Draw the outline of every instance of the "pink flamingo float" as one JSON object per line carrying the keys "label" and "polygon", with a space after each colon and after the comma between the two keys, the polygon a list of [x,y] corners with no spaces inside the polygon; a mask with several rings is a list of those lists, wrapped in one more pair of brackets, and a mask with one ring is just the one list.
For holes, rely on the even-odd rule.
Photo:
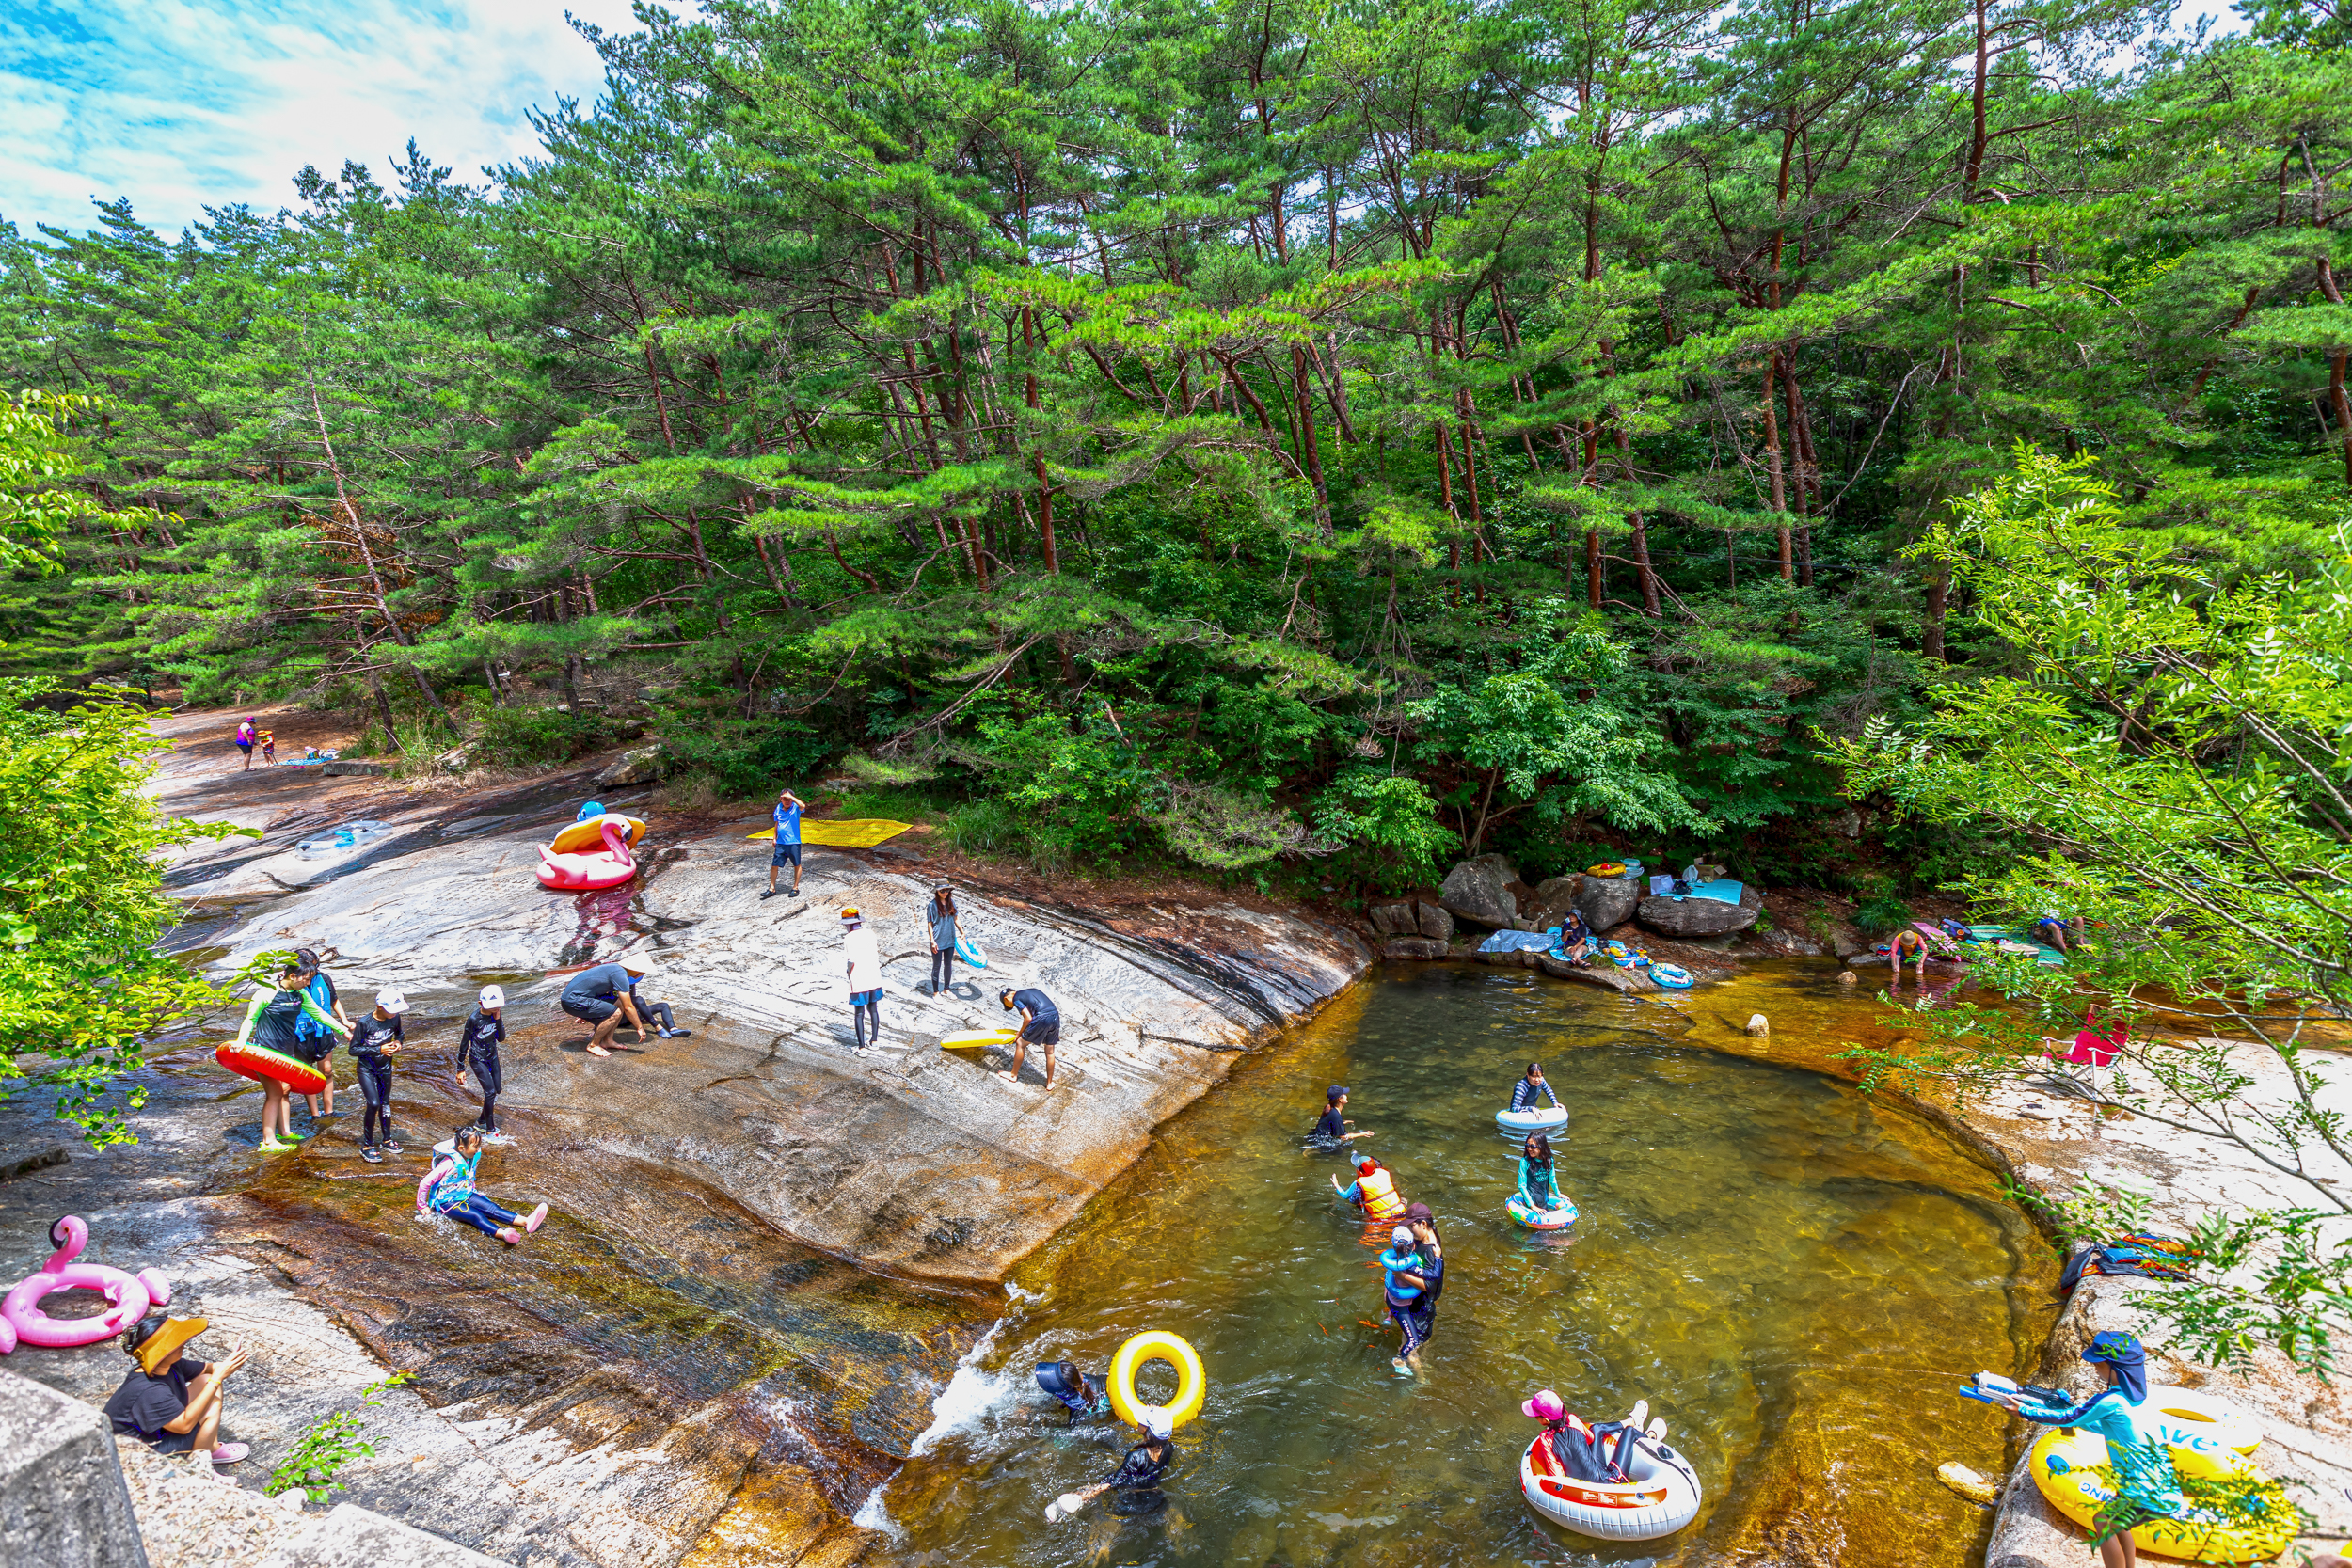
{"label": "pink flamingo float", "polygon": [[[632,849],[647,831],[645,822],[612,812],[573,824],[557,834],[551,844],[541,848],[536,879],[548,889],[578,892],[613,887],[628,880],[637,873]],[[590,848],[601,839],[601,852]]]}
{"label": "pink flamingo float", "polygon": [[[11,1353],[20,1342],[49,1348],[86,1346],[119,1335],[144,1317],[151,1305],[168,1305],[172,1291],[167,1278],[155,1268],[143,1269],[135,1275],[112,1267],[73,1262],[88,1243],[87,1225],[78,1216],[67,1215],[54,1223],[49,1237],[56,1249],[42,1269],[12,1287],[0,1303],[0,1354]],[[72,1288],[101,1291],[113,1305],[110,1310],[93,1317],[67,1320],[52,1319],[41,1308],[41,1301],[50,1292]]]}

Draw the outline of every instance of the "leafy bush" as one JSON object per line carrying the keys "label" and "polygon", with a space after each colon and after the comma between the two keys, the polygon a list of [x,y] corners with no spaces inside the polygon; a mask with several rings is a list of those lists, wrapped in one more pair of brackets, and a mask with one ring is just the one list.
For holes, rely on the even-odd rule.
{"label": "leafy bush", "polygon": [[1169,809],[1160,828],[1170,847],[1194,863],[1216,870],[1236,870],[1266,862],[1282,853],[1327,851],[1328,846],[1315,845],[1294,815],[1261,799],[1210,786],[1180,784],[1173,791]]}
{"label": "leafy bush", "polygon": [[1860,904],[1855,916],[1855,924],[1865,935],[1874,939],[1881,938],[1910,926],[1915,918],[1914,911],[1903,901],[1891,894],[1882,894]]}
{"label": "leafy bush", "polygon": [[617,738],[618,728],[614,721],[596,712],[564,712],[552,707],[501,706],[484,710],[472,749],[477,765],[513,769],[559,765]]}
{"label": "leafy bush", "polygon": [[662,753],[675,769],[709,772],[723,797],[738,799],[771,797],[779,788],[798,784],[806,789],[806,779],[833,751],[834,744],[809,725],[797,720],[726,720],[699,721],[691,728],[673,729],[662,737]]}
{"label": "leafy bush", "polygon": [[1073,858],[1068,846],[1049,834],[1041,833],[1035,818],[1011,802],[1001,798],[982,798],[950,812],[942,827],[942,835],[949,846],[964,853],[1019,858],[1028,862],[1042,874],[1055,875],[1068,870]]}
{"label": "leafy bush", "polygon": [[1436,802],[1419,781],[1408,776],[1384,774],[1366,768],[1343,773],[1315,798],[1311,816],[1318,837],[1343,847],[1339,865],[1383,888],[1398,888],[1436,880],[1438,859],[1452,855],[1461,845],[1459,835],[1436,821]]}

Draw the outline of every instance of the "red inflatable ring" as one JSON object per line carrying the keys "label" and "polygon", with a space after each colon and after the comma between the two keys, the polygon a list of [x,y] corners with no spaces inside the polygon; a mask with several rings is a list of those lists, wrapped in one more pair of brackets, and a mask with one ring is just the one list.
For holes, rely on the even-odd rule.
{"label": "red inflatable ring", "polygon": [[232,1041],[222,1045],[215,1051],[215,1062],[238,1075],[257,1081],[276,1081],[297,1094],[310,1095],[324,1092],[329,1081],[316,1065],[254,1044]]}

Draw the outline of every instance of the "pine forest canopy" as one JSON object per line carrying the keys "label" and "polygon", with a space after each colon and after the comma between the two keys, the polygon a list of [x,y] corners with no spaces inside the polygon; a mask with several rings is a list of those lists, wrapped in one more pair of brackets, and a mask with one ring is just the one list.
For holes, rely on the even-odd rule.
{"label": "pine forest canopy", "polygon": [[[708,0],[691,22],[645,7],[636,34],[600,34],[609,94],[545,117],[543,154],[470,187],[411,146],[389,188],[358,166],[297,176],[298,210],[221,209],[174,242],[113,203],[91,232],[0,230],[0,375],[53,425],[87,514],[55,526],[55,563],[17,555],[0,594],[0,673],[175,685],[193,702],[300,694],[370,710],[389,745],[434,748],[538,687],[576,694],[595,671],[649,687],[667,744],[742,794],[848,751],[875,777],[969,788],[1087,852],[1163,846],[1218,867],[1343,845],[1388,877],[1425,874],[1458,839],[1554,869],[1578,843],[1627,834],[1745,849],[1756,872],[1837,795],[1829,746],[1925,709],[1933,684],[2013,657],[1970,630],[1942,561],[1907,548],[2035,450],[2091,463],[2124,527],[2159,531],[2213,575],[2301,572],[2331,552],[2352,492],[2346,222],[2352,200],[2352,58],[2341,11],[2274,0],[2247,37],[2126,51],[2168,8],[2119,0],[1316,5],[1168,0],[1048,6]],[[1950,833],[1901,846],[1923,874],[1957,849]]]}

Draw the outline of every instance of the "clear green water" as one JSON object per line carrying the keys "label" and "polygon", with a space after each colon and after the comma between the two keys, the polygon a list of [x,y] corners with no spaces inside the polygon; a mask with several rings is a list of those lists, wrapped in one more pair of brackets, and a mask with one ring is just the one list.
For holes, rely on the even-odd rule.
{"label": "clear green water", "polygon": [[[1106,1563],[1348,1565],[1602,1562],[1958,1564],[1979,1560],[1989,1515],[1937,1487],[1931,1473],[1947,1458],[1994,1471],[2003,1460],[2000,1423],[1951,1393],[1957,1378],[1980,1368],[2016,1372],[2034,1360],[2048,1322],[2048,1252],[1977,1159],[1918,1116],[1808,1069],[1683,1046],[1692,1021],[1713,1032],[1705,992],[1694,1013],[1603,995],[1515,971],[1425,969],[1365,986],[1163,1132],[1151,1156],[1015,1275],[1016,1307],[938,1402],[939,1422],[880,1499],[898,1535],[882,1560],[929,1565]],[[1107,1469],[1110,1452],[1023,1421],[1049,1408],[1028,1379],[1036,1361],[1068,1355],[1099,1370],[1127,1334],[1172,1328],[1200,1350],[1213,1382],[1204,1418],[1183,1431],[1171,1508],[1157,1521],[1041,1522],[1045,1503]],[[1596,1419],[1646,1398],[1702,1473],[1708,1502],[1696,1525],[1666,1542],[1611,1547],[1541,1523],[1517,1494],[1517,1458],[1534,1429],[1517,1403],[1547,1385]],[[1406,1195],[1436,1209],[1448,1251],[1448,1285],[1422,1378],[1394,1377],[1372,1248],[1330,1190],[1341,1158],[1299,1148],[1328,1081],[1352,1086],[1351,1112]],[[1575,1116],[1564,1139],[1564,1184],[1584,1213],[1565,1237],[1532,1236],[1504,1216],[1515,1167],[1491,1118],[1527,1058],[1539,1056]],[[1840,995],[1823,974],[1775,979],[1774,1036],[1801,1058],[1867,1001]]]}

